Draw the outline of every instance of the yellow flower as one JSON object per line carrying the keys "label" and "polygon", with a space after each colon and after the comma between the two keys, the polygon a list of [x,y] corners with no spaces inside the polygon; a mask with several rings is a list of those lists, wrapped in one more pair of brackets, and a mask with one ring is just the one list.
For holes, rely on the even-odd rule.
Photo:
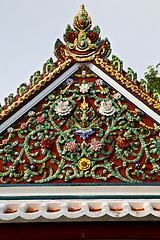
{"label": "yellow flower", "polygon": [[78,165],[79,169],[84,170],[85,171],[89,169],[91,165],[91,161],[89,159],[85,158],[82,158],[78,161]]}

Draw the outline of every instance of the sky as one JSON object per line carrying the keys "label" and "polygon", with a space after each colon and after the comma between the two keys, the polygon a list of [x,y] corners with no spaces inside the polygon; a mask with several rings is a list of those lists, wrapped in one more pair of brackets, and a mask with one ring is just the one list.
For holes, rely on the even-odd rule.
{"label": "sky", "polygon": [[51,56],[56,61],[53,51],[56,40],[59,37],[63,42],[63,37],[67,24],[73,25],[73,19],[80,9],[81,4],[84,4],[86,9],[92,20],[92,27],[98,25],[101,30],[101,39],[107,37],[111,44],[112,51],[109,60],[113,54],[120,58],[123,62],[123,68],[126,72],[129,66],[137,73],[139,79],[143,78],[144,73],[149,65],[156,66],[160,61],[160,29],[159,25],[160,21],[160,0],[72,0],[0,0],[0,89],[0,103],[4,106],[4,97],[7,97],[11,92],[15,95],[20,84],[25,82],[29,85],[29,80],[31,75],[38,70],[42,71],[43,65]]}

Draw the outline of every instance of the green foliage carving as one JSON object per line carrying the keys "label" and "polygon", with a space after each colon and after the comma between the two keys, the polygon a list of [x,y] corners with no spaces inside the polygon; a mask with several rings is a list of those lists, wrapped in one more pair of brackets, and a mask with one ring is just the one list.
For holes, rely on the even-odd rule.
{"label": "green foliage carving", "polygon": [[100,32],[100,29],[98,25],[96,25],[93,29],[93,31],[97,33],[99,36]]}
{"label": "green foliage carving", "polygon": [[[63,53],[64,56],[64,52],[65,46],[61,41],[60,39],[57,39],[54,46],[54,53],[57,58],[62,62],[64,59],[62,57],[62,53]],[[62,52],[61,54],[61,49],[62,51]]]}
{"label": "green foliage carving", "polygon": [[146,93],[150,93],[150,86],[147,81],[146,81],[143,79],[140,80],[140,85],[141,89],[143,89]]}
{"label": "green foliage carving", "polygon": [[30,82],[31,88],[33,86],[40,81],[42,77],[41,78],[41,74],[40,71],[36,71],[30,78]]}
{"label": "green foliage carving", "polygon": [[132,69],[128,67],[128,71],[126,75],[126,77],[127,77],[132,81],[135,83],[137,82],[137,73],[135,73]]}
{"label": "green foliage carving", "polygon": [[53,64],[53,59],[51,58],[47,60],[47,61],[43,66],[43,70],[44,76],[48,74],[50,71],[54,70],[55,66],[54,62]]}
{"label": "green foliage carving", "polygon": [[5,100],[5,105],[6,107],[10,105],[14,100],[14,97],[12,92],[11,95],[10,93],[8,97],[5,97],[4,102]]}
{"label": "green foliage carving", "polygon": [[123,68],[123,63],[117,56],[113,55],[112,54],[112,58],[111,65],[117,69],[118,71],[122,72]]}
{"label": "green foliage carving", "polygon": [[27,87],[26,83],[22,83],[18,89],[17,87],[17,93],[18,97],[22,96],[28,89],[28,85]]}

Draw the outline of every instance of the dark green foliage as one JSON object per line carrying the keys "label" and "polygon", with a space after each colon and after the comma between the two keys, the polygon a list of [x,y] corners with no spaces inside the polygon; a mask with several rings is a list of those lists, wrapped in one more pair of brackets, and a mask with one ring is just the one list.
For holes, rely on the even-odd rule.
{"label": "dark green foliage", "polygon": [[160,92],[160,76],[157,75],[159,74],[158,67],[160,66],[160,62],[154,69],[153,64],[152,66],[148,66],[148,72],[145,72],[144,75],[145,79],[146,79],[150,86],[151,91],[157,90],[156,91]]}
{"label": "dark green foliage", "polygon": [[98,25],[96,25],[93,29],[93,31],[97,33],[99,36],[100,32],[100,29]]}
{"label": "dark green foliage", "polygon": [[10,93],[8,97],[5,97],[4,102],[5,100],[5,105],[6,107],[10,105],[14,100],[14,97],[12,92],[11,95]]}
{"label": "dark green foliage", "polygon": [[41,80],[41,75],[40,71],[36,71],[30,78],[30,82],[31,88],[33,86]]}
{"label": "dark green foliage", "polygon": [[132,81],[135,83],[136,83],[137,79],[137,73],[136,73],[129,67],[128,66],[128,71],[126,75],[126,77],[127,77]]}
{"label": "dark green foliage", "polygon": [[53,62],[52,56],[51,58],[49,58],[45,64],[43,66],[43,71],[45,76],[55,68],[55,64]]}

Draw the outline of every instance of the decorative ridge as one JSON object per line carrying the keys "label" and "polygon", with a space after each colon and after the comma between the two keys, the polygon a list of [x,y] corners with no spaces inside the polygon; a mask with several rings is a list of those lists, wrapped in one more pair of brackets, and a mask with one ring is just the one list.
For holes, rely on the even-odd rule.
{"label": "decorative ridge", "polygon": [[[30,79],[30,88],[28,87],[26,92],[16,100],[16,98],[11,104],[11,99],[14,99],[13,94],[9,94],[8,98],[5,98],[6,106],[8,102],[8,106],[5,109],[0,112],[0,122],[4,118],[6,117],[12,112],[19,107],[20,103],[21,104],[32,95],[33,95],[45,85],[45,83],[50,81],[54,78],[56,74],[61,72],[65,67],[69,66],[71,62],[71,58],[67,58],[64,62],[60,63],[59,64],[55,69],[50,72],[49,72],[43,68],[43,71],[46,75],[40,80],[36,83],[36,81],[34,85],[34,81],[36,77],[37,79],[37,75],[40,75],[40,71],[35,72],[35,73]],[[138,85],[134,84],[136,83],[129,78],[128,79],[128,75],[124,70],[120,69],[120,63],[117,57],[116,56],[116,61],[114,54],[112,57],[113,60],[110,62],[109,60],[107,61],[102,58],[96,57],[94,61],[104,69],[108,71],[111,75],[116,77],[116,80],[120,81],[122,85],[126,86],[129,89],[134,93],[136,93],[144,100],[146,100],[149,105],[156,110],[160,111],[160,104],[158,100],[154,98],[147,92],[142,88],[140,89]],[[46,62],[49,64],[44,64],[44,67],[45,65],[47,70],[49,66],[50,66],[49,61],[53,61],[50,59]],[[21,84],[21,88],[25,85],[27,86],[26,84]],[[118,63],[116,69],[116,63]],[[65,63],[67,65],[64,67]],[[126,81],[125,79],[126,76]]]}
{"label": "decorative ridge", "polygon": [[[16,109],[20,106],[20,104],[24,103],[26,99],[27,99],[32,95],[33,95],[43,87],[46,83],[52,81],[56,74],[61,72],[62,71],[68,66],[71,64],[72,60],[69,58],[63,62],[58,65],[55,69],[50,72],[35,84],[23,94],[20,96],[19,97],[17,100],[13,101],[13,103],[10,103],[8,107],[0,112],[0,121],[4,119],[3,118],[7,116]],[[9,95],[9,99],[10,97],[12,95]],[[5,100],[8,101],[9,103],[9,100]],[[20,89],[19,87],[18,89]],[[23,85],[24,87],[24,84]]]}
{"label": "decorative ridge", "polygon": [[137,85],[129,79],[128,80],[127,74],[125,77],[124,74],[120,72],[112,66],[106,61],[102,58],[97,57],[94,61],[98,65],[103,69],[106,71],[119,82],[128,89],[130,89],[134,94],[138,95],[138,97],[148,104],[159,113],[160,109],[160,104],[157,100],[153,98],[147,93],[142,89],[140,89],[138,85]]}

